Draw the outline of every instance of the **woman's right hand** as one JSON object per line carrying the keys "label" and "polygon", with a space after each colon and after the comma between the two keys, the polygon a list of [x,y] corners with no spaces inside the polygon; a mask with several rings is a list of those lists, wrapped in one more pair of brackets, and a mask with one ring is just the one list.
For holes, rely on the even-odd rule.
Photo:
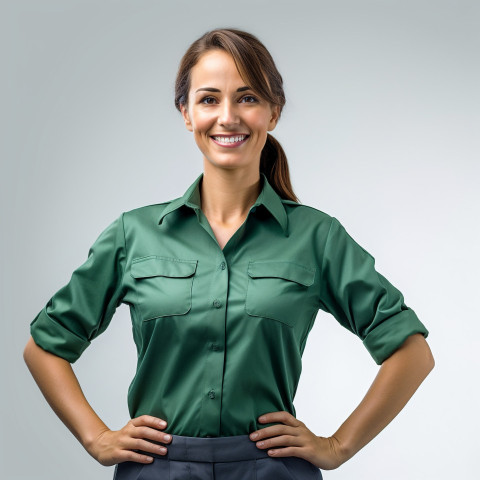
{"label": "woman's right hand", "polygon": [[131,419],[122,429],[115,431],[108,429],[104,430],[91,441],[85,447],[89,454],[95,458],[99,463],[105,466],[109,466],[127,461],[130,461],[147,464],[152,462],[153,458],[147,455],[136,452],[135,450],[140,450],[147,453],[155,453],[161,455],[165,455],[167,451],[166,447],[161,446],[154,443],[149,440],[165,443],[171,442],[171,436],[160,431],[166,427],[166,422],[159,418],[147,415],[144,415]]}
{"label": "woman's right hand", "polygon": [[[86,449],[90,455],[103,465],[108,466],[127,461],[132,461],[142,463],[150,463],[154,460],[147,453],[156,453],[165,456],[166,450],[162,451],[160,446],[151,441],[156,441],[166,444],[171,442],[171,438],[165,438],[166,434],[160,430],[165,429],[167,424],[162,419],[146,415],[132,419],[120,430],[112,432],[98,416],[86,399],[71,365],[68,361],[45,350],[36,344],[31,335],[24,350],[24,359],[38,386],[53,410]],[[135,452],[140,449],[142,453]]]}

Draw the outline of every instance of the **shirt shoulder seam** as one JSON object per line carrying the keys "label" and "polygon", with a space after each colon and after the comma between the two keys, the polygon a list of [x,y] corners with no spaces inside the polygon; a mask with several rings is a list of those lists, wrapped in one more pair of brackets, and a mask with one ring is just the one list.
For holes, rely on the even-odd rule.
{"label": "shirt shoulder seam", "polygon": [[130,214],[135,212],[139,210],[146,209],[150,207],[165,206],[165,207],[169,204],[176,200],[177,200],[182,197],[177,197],[177,198],[169,200],[162,202],[144,205],[137,207],[131,209],[123,213],[127,213]]}
{"label": "shirt shoulder seam", "polygon": [[324,211],[310,205],[300,203],[296,203],[284,202],[285,205],[290,205],[307,208],[319,213],[320,213],[328,217],[332,217],[333,216]]}

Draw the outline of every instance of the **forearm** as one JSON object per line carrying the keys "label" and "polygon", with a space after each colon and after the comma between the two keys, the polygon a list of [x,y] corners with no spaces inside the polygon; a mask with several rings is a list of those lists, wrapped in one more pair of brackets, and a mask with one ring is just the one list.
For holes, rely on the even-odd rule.
{"label": "forearm", "polygon": [[23,353],[26,363],[33,377],[47,401],[57,415],[67,427],[87,450],[94,439],[108,428],[97,415],[84,396],[76,376],[69,362],[44,350],[35,343],[31,336]]}
{"label": "forearm", "polygon": [[410,336],[398,350],[383,362],[375,379],[362,401],[333,436],[336,440],[341,452],[338,452],[345,462],[368,443],[389,424],[402,409],[434,366],[434,360],[430,349],[422,334],[416,334]]}

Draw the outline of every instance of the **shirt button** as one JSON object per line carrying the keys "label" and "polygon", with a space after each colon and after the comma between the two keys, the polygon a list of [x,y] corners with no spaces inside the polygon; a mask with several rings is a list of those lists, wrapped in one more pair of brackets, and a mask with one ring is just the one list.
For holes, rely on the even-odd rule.
{"label": "shirt button", "polygon": [[210,390],[208,394],[210,399],[214,399],[215,398],[215,394],[214,390]]}
{"label": "shirt button", "polygon": [[226,267],[226,264],[223,260],[220,265],[220,267],[223,271]]}
{"label": "shirt button", "polygon": [[256,207],[252,207],[250,211],[252,212],[252,213],[256,211]]}
{"label": "shirt button", "polygon": [[220,300],[216,299],[217,300],[214,300],[213,304],[215,308],[220,308],[222,306],[222,302]]}

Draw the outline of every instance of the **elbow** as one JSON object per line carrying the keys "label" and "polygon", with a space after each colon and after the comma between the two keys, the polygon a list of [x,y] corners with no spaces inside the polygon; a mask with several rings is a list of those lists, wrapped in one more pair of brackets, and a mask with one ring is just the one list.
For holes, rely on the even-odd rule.
{"label": "elbow", "polygon": [[29,369],[34,362],[35,360],[36,353],[38,353],[41,348],[35,342],[32,336],[31,335],[25,346],[23,352],[23,357],[24,361]]}
{"label": "elbow", "polygon": [[[428,369],[429,367],[428,373],[430,373],[433,369],[435,365],[435,360],[431,351],[429,347],[428,349]],[[428,347],[428,344],[427,345]]]}
{"label": "elbow", "polygon": [[23,359],[27,366],[29,366],[30,361],[31,357],[32,347],[32,342],[34,342],[32,337],[30,337],[27,343],[24,348],[23,353]]}
{"label": "elbow", "polygon": [[404,358],[411,363],[412,367],[424,378],[432,371],[435,365],[435,360],[431,350],[423,334],[421,332],[408,337],[402,346],[400,350],[403,350]]}
{"label": "elbow", "polygon": [[422,335],[423,353],[423,365],[426,377],[433,369],[435,365],[435,360],[433,356],[432,352],[428,344],[423,336]]}

